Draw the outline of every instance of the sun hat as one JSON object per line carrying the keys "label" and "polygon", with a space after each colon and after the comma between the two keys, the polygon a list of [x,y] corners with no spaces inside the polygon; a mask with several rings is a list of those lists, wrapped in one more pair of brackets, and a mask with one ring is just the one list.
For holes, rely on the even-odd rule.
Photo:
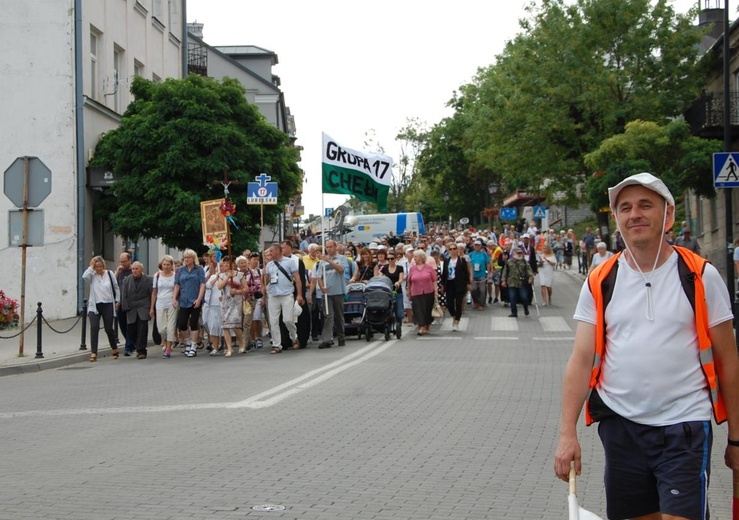
{"label": "sun hat", "polygon": [[618,196],[623,189],[629,186],[640,185],[655,192],[666,200],[668,206],[675,206],[675,200],[664,182],[650,173],[645,172],[633,175],[623,180],[615,186],[608,189],[610,210],[615,211]]}

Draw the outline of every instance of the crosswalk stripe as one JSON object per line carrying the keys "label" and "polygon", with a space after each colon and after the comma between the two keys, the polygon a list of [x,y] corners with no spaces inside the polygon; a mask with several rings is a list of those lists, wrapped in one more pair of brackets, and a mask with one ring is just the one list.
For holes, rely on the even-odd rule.
{"label": "crosswalk stripe", "polygon": [[[451,331],[453,324],[453,318],[445,318],[442,322],[440,330],[443,331]],[[459,331],[465,331],[469,324],[469,318],[465,317],[461,317],[459,324]]]}
{"label": "crosswalk stripe", "polygon": [[491,331],[518,331],[519,329],[517,320],[511,318],[505,317],[500,317],[496,316],[492,318],[492,322]]}
{"label": "crosswalk stripe", "polygon": [[572,331],[570,324],[563,317],[555,316],[553,317],[541,317],[540,320],[543,330],[547,332],[567,332]]}

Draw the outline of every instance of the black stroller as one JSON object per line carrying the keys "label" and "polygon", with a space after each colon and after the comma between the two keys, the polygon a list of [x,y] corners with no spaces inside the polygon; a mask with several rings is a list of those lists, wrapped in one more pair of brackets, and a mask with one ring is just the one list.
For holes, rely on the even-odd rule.
{"label": "black stroller", "polygon": [[384,276],[378,276],[370,279],[366,285],[364,291],[365,307],[362,322],[362,326],[367,342],[371,341],[374,331],[384,333],[385,340],[389,340],[393,333],[399,340],[401,336],[402,324],[397,322],[395,314],[395,302],[396,298],[391,280]]}

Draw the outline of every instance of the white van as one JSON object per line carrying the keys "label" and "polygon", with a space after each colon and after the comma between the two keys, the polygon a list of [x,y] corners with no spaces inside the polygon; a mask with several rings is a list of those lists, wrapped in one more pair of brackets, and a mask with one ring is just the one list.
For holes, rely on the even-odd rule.
{"label": "white van", "polygon": [[361,215],[350,215],[345,218],[344,223],[345,233],[342,240],[354,242],[368,243],[375,239],[380,239],[388,235],[391,231],[397,236],[414,232],[420,235],[426,234],[425,227],[421,213],[389,213],[387,214]]}

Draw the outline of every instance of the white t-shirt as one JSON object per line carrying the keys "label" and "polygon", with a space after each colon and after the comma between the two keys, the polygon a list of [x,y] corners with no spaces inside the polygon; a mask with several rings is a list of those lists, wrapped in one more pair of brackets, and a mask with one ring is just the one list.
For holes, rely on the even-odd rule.
{"label": "white t-shirt", "polygon": [[[707,384],[701,368],[694,313],[682,287],[677,268],[677,253],[673,252],[668,260],[648,277],[652,287],[648,289],[641,274],[629,266],[623,255],[618,259],[619,267],[612,298],[606,309],[606,350],[597,390],[606,405],[618,414],[640,424],[660,426],[686,421],[711,420],[712,411]],[[714,266],[707,264],[702,278],[705,288],[709,328],[733,318],[727,290],[723,281]],[[589,287],[586,282],[582,287],[574,319],[596,325],[596,309]],[[647,320],[647,290],[652,292],[654,321]]]}
{"label": "white t-shirt", "polygon": [[156,303],[155,305],[156,309],[167,309],[173,307],[172,302],[173,298],[175,277],[173,272],[169,277],[162,276],[161,273],[154,275],[154,279],[155,289],[157,290]]}

